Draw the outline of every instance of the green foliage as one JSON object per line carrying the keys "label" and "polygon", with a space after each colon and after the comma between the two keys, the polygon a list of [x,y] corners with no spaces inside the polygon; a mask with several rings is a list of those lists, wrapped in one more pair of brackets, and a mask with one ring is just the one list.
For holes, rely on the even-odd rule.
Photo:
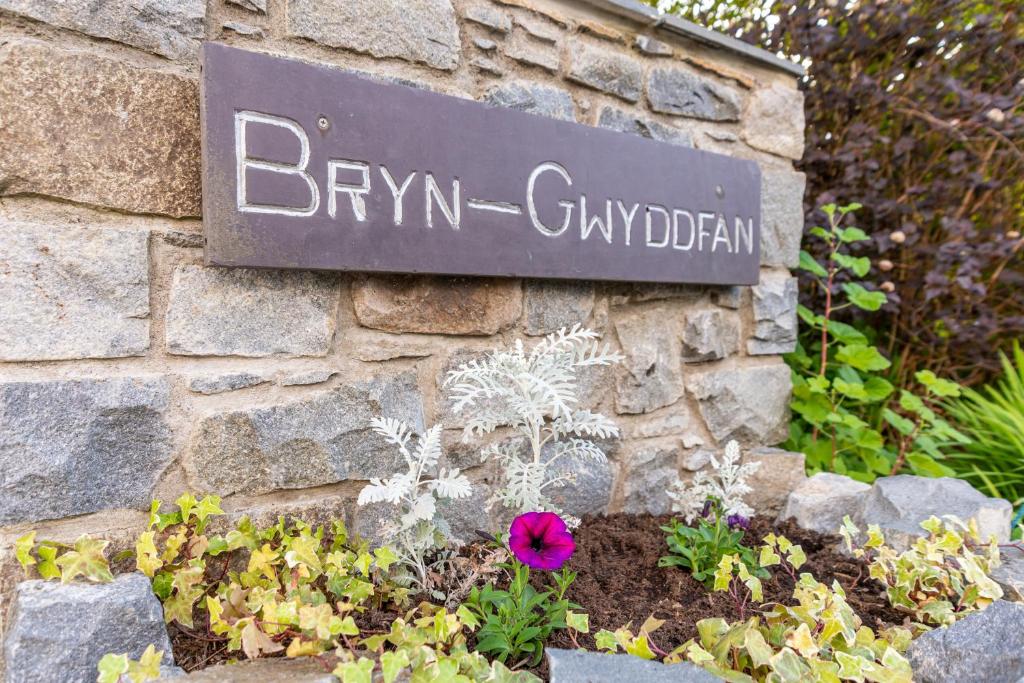
{"label": "green foliage", "polygon": [[885,545],[884,536],[877,525],[869,525],[866,541],[862,547],[855,547],[854,539],[860,531],[847,516],[840,531],[848,549],[857,557],[865,557],[871,562],[870,575],[884,584],[890,605],[914,618],[916,628],[925,629],[935,626],[947,626],[971,612],[983,609],[1002,596],[1002,589],[990,577],[991,570],[999,564],[999,547],[993,536],[987,546],[981,542],[974,519],[967,524],[952,516],[943,521],[933,516],[920,525],[929,533],[927,537],[920,538],[907,550],[901,553]]}
{"label": "green foliage", "polygon": [[657,655],[651,641],[651,634],[665,623],[664,620],[657,619],[652,616],[647,619],[636,634],[632,633],[630,623],[613,632],[602,629],[595,634],[595,640],[597,649],[611,653],[616,653],[621,648],[623,652],[648,660],[656,659]]}
{"label": "green foliage", "polygon": [[847,602],[842,587],[835,581],[830,589],[807,573],[802,573],[792,595],[796,604],[789,606],[773,603],[771,609],[758,616],[731,624],[720,617],[697,622],[698,638],[687,642],[668,655],[666,662],[688,660],[729,681],[765,681],[780,682],[864,680],[886,683],[910,683],[912,674],[909,663],[900,653],[909,643],[911,634],[903,629],[891,629],[878,636],[868,627],[862,626],[859,618]]}
{"label": "green foliage", "polygon": [[539,678],[528,672],[510,670],[500,662],[490,662],[479,653],[469,651],[466,645],[466,633],[475,623],[473,616],[463,606],[454,614],[428,603],[424,603],[392,622],[389,633],[371,635],[353,643],[355,651],[341,648],[334,654],[340,659],[332,672],[344,683],[370,683],[378,671],[383,683],[392,683],[396,680],[410,680],[414,683],[436,682],[441,683],[530,683],[539,682]]}
{"label": "green foliage", "polygon": [[101,583],[111,582],[113,578],[105,552],[108,541],[91,538],[83,535],[71,546],[53,541],[45,540],[35,543],[36,532],[32,531],[16,539],[15,554],[27,577],[31,575],[31,567],[35,568],[42,579],[60,579],[62,583],[67,583],[79,577],[92,582]]}
{"label": "green foliage", "polygon": [[128,655],[108,653],[101,658],[97,666],[98,672],[97,683],[122,683],[127,680],[133,683],[142,683],[160,679],[160,665],[163,655],[163,651],[156,651],[154,645],[150,644],[138,661],[129,659]]}
{"label": "green foliage", "polygon": [[714,573],[723,557],[729,555],[736,555],[747,568],[753,570],[757,566],[753,551],[741,543],[744,535],[744,530],[730,528],[718,502],[713,500],[709,516],[698,518],[696,527],[691,527],[676,519],[660,529],[667,534],[666,541],[671,554],[661,557],[658,562],[659,567],[681,567],[690,571],[694,578],[708,586],[714,581]]}
{"label": "green foliage", "polygon": [[952,468],[957,475],[991,496],[1006,498],[1017,508],[1024,503],[1024,352],[1019,341],[1014,341],[1012,359],[1000,353],[1003,376],[996,382],[977,390],[965,389],[961,398],[950,403],[949,412],[957,426],[968,438],[967,443],[957,443],[947,448],[945,464]]}
{"label": "green foliage", "polygon": [[[825,243],[827,259],[821,264],[805,251],[801,253],[800,266],[825,294],[825,312],[820,315],[801,305],[798,312],[807,329],[795,352],[786,356],[793,373],[793,419],[786,447],[804,452],[810,472],[835,471],[869,483],[877,476],[896,474],[905,468],[921,476],[949,476],[954,472],[943,464],[942,444],[967,443],[968,439],[942,419],[941,402],[960,395],[960,386],[926,370],[915,373],[914,391],[903,389],[898,392],[885,375],[892,365],[862,331],[832,318],[836,312],[851,307],[866,311],[876,311],[887,301],[884,292],[870,291],[856,280],[870,272],[870,260],[850,255],[849,246],[868,239],[862,230],[842,225],[860,206],[853,204],[841,207],[830,204],[821,208],[829,220],[828,228],[816,227],[809,232]],[[841,287],[837,286],[840,275],[848,279]]]}
{"label": "green foliage", "polygon": [[[480,626],[477,636],[476,651],[490,654],[499,661],[517,664],[528,661],[531,666],[536,666],[541,661],[544,643],[555,629],[567,629],[567,613],[580,607],[567,600],[565,594],[577,575],[565,569],[551,575],[555,583],[553,590],[538,591],[529,583],[530,571],[527,566],[513,559],[510,563],[500,565],[512,572],[512,578],[508,590],[499,590],[490,582],[482,588],[474,587],[462,607]],[[573,630],[582,631],[579,616],[575,614]]]}

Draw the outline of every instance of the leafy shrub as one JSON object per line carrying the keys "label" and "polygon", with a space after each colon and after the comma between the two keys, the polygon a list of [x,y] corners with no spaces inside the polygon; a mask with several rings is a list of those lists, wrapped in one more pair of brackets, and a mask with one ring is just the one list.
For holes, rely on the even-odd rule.
{"label": "leafy shrub", "polygon": [[[939,462],[944,456],[940,444],[951,442],[965,443],[967,439],[940,417],[940,401],[960,395],[960,386],[926,371],[916,373],[916,393],[903,388],[893,400],[894,387],[884,374],[893,364],[857,328],[834,319],[834,312],[846,308],[877,310],[886,303],[886,293],[868,290],[857,278],[865,276],[871,267],[868,257],[852,257],[848,247],[868,239],[859,227],[843,227],[844,220],[861,206],[854,204],[842,207],[827,205],[821,208],[829,220],[828,228],[814,227],[810,233],[825,244],[827,257],[821,264],[805,251],[801,251],[800,268],[811,275],[825,298],[824,314],[817,314],[802,305],[797,311],[808,330],[794,352],[786,357],[793,371],[793,410],[797,419],[792,420],[787,447],[805,453],[809,471],[834,471],[868,483],[880,475],[893,475],[907,467],[915,474],[927,476],[952,475],[952,471]],[[842,272],[850,276],[839,288],[837,278]]]}
{"label": "leafy shrub", "polygon": [[870,575],[884,584],[890,604],[895,608],[912,616],[918,628],[925,629],[935,626],[947,626],[971,612],[983,609],[1002,596],[1002,589],[988,575],[999,563],[999,550],[996,538],[992,538],[987,546],[981,543],[974,519],[967,524],[952,516],[946,517],[946,523],[934,516],[920,524],[930,535],[919,539],[907,550],[901,553],[885,545],[884,536],[877,525],[869,525],[864,547],[855,547],[853,540],[860,532],[847,516],[840,531],[848,549],[857,557],[865,557],[871,562]]}
{"label": "leafy shrub", "polygon": [[444,384],[451,387],[454,411],[467,413],[469,418],[463,433],[465,441],[507,426],[526,440],[528,451],[524,458],[520,444],[514,441],[493,444],[482,450],[481,459],[496,458],[504,469],[503,486],[495,495],[505,507],[521,512],[540,511],[560,512],[552,503],[546,491],[570,483],[571,475],[553,475],[551,469],[558,459],[580,455],[603,461],[605,454],[597,444],[585,437],[608,438],[618,435],[618,428],[604,415],[577,408],[578,373],[588,367],[607,365],[621,361],[621,355],[599,345],[597,333],[577,325],[548,336],[527,352],[519,339],[511,350],[495,350],[482,361],[471,361],[448,373]]}
{"label": "leafy shrub", "polygon": [[678,480],[673,484],[668,493],[673,502],[672,511],[682,513],[688,524],[706,511],[707,500],[714,501],[715,506],[726,515],[737,515],[749,518],[755,511],[743,501],[743,496],[752,491],[746,479],[760,468],[760,462],[740,464],[740,453],[739,444],[733,440],[727,444],[721,461],[711,456],[711,473],[701,471],[695,475],[690,485]]}
{"label": "leafy shrub", "polygon": [[739,525],[731,526],[717,502],[712,502],[708,507],[709,514],[698,519],[697,526],[692,527],[674,519],[669,524],[660,528],[667,534],[666,541],[671,554],[661,557],[658,562],[659,567],[681,567],[690,571],[694,578],[710,586],[714,579],[714,571],[724,556],[735,556],[749,569],[756,567],[756,561],[752,550],[741,543],[745,531]]}
{"label": "leafy shrub", "polygon": [[512,572],[512,578],[508,590],[499,590],[490,582],[482,588],[474,587],[463,606],[468,614],[472,615],[472,624],[478,626],[476,650],[493,656],[502,663],[511,661],[517,665],[527,661],[531,667],[539,664],[543,655],[544,644],[554,630],[567,628],[566,618],[569,610],[579,610],[579,606],[563,597],[577,574],[566,569],[550,574],[555,584],[552,590],[538,591],[530,585],[530,568],[514,559],[502,566]]}
{"label": "leafy shrub", "polygon": [[[398,507],[399,519],[388,523],[385,530],[385,544],[395,550],[399,564],[412,572],[410,577],[421,590],[430,590],[432,585],[429,575],[430,569],[444,562],[451,530],[436,506],[439,501],[463,498],[472,495],[471,483],[456,469],[449,471],[441,469],[431,479],[441,454],[441,425],[434,426],[418,439],[418,444],[414,451],[410,450],[411,430],[399,420],[374,418],[373,430],[398,447],[408,470],[383,480],[375,478],[360,492],[357,502],[360,506],[372,503],[386,502]],[[427,558],[431,553],[435,556],[432,560]]]}
{"label": "leafy shrub", "polygon": [[996,383],[976,390],[966,389],[960,400],[954,400],[949,406],[949,412],[959,430],[969,438],[967,442],[947,447],[945,463],[955,471],[957,475],[991,496],[1006,498],[1016,507],[1024,505],[1024,353],[1019,342],[1014,341],[1012,362],[1005,354],[999,354],[1003,375]]}
{"label": "leafy shrub", "polygon": [[[800,59],[809,70],[803,81],[806,119],[805,154],[798,167],[807,174],[806,226],[810,227],[822,220],[816,206],[857,199],[870,208],[862,213],[861,226],[871,239],[856,246],[856,255],[870,256],[893,285],[887,305],[875,312],[851,308],[839,313],[844,323],[866,320],[881,331],[882,346],[896,363],[893,380],[897,387],[908,387],[914,371],[927,370],[973,385],[1000,370],[992,349],[1024,335],[1024,297],[1018,296],[1024,275],[1024,115],[1021,109],[1024,19],[1018,0],[970,3],[961,0],[829,2],[794,0],[716,0],[698,3],[667,0],[646,0],[705,26],[713,26],[775,53],[784,53]],[[823,311],[824,292],[805,285],[800,287],[805,305]],[[820,260],[825,255],[825,244],[810,246]]]}

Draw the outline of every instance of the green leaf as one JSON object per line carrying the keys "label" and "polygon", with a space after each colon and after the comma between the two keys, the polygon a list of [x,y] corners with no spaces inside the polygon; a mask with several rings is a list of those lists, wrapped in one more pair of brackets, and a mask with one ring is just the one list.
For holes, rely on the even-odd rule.
{"label": "green leaf", "polygon": [[410,662],[408,654],[405,650],[385,651],[380,657],[382,672],[384,683],[393,683],[404,668],[410,666]]}
{"label": "green leaf", "polygon": [[913,422],[899,415],[890,409],[886,408],[882,412],[883,419],[892,426],[904,436],[910,435],[914,430],[915,426]]}
{"label": "green leaf", "polygon": [[101,539],[93,539],[83,535],[75,542],[74,549],[63,554],[55,560],[55,564],[60,568],[61,582],[68,583],[79,576],[83,576],[88,580],[101,583],[113,581],[113,577],[106,558],[104,552],[109,542]]}
{"label": "green leaf", "polygon": [[961,386],[955,382],[937,377],[932,371],[928,370],[916,372],[914,377],[922,384],[927,387],[930,392],[938,396],[946,398],[953,397],[959,397],[961,394]]}
{"label": "green leaf", "polygon": [[853,257],[838,252],[833,255],[834,260],[842,267],[852,272],[859,277],[864,277],[870,271],[871,263],[869,258],[865,257]]}
{"label": "green leaf", "polygon": [[152,584],[154,593],[164,602],[170,596],[173,589],[173,575],[169,572],[159,572],[153,579]]}
{"label": "green leaf", "polygon": [[581,633],[589,634],[589,615],[586,613],[578,613],[570,610],[566,612],[565,618],[566,624],[569,628]]}
{"label": "green leaf", "polygon": [[799,317],[808,325],[819,329],[824,321],[823,316],[818,315],[802,304],[798,304],[797,311]]}
{"label": "green leaf", "polygon": [[864,386],[866,392],[870,400],[875,401],[881,401],[889,397],[895,389],[889,381],[879,377],[872,376],[865,381]]}
{"label": "green leaf", "polygon": [[128,673],[129,667],[129,662],[127,654],[116,655],[112,653],[108,653],[101,658],[97,666],[98,672],[97,683],[118,683],[122,675]]}
{"label": "green leaf", "polygon": [[862,400],[868,398],[867,392],[865,390],[863,384],[848,382],[838,377],[832,383],[834,388],[843,395],[856,400]]}
{"label": "green leaf", "polygon": [[819,277],[827,277],[828,273],[807,251],[801,250],[799,257],[799,268]]}
{"label": "green leaf", "polygon": [[48,545],[44,542],[37,550],[37,554],[40,561],[37,567],[37,570],[42,578],[47,580],[59,578],[62,574],[56,563],[56,558],[57,548],[52,545]]}
{"label": "green leaf", "polygon": [[14,546],[16,558],[27,576],[29,575],[29,568],[37,563],[36,559],[32,555],[32,550],[35,543],[36,531],[33,530],[22,536],[16,539]]}
{"label": "green leaf", "polygon": [[851,344],[841,347],[836,355],[836,360],[843,363],[847,363],[858,370],[869,371],[885,370],[891,366],[891,362],[883,356],[875,347],[861,344]]}
{"label": "green leaf", "polygon": [[861,229],[857,227],[850,227],[845,229],[841,228],[836,231],[840,239],[844,243],[853,243],[867,241],[871,238]]}
{"label": "green leaf", "polygon": [[853,326],[839,321],[830,320],[828,324],[828,332],[831,337],[842,344],[861,344],[866,345],[868,341],[867,337]]}
{"label": "green leaf", "polygon": [[394,551],[388,546],[382,546],[374,549],[375,565],[386,573],[391,565],[398,561],[398,557]]}
{"label": "green leaf", "polygon": [[349,662],[339,663],[333,671],[333,675],[341,679],[342,683],[372,683],[372,673],[375,666],[374,660],[365,657],[361,657],[355,662]]}
{"label": "green leaf", "polygon": [[863,310],[872,311],[877,311],[886,303],[887,298],[884,292],[874,291],[869,291],[859,284],[855,283],[844,283],[843,289],[852,304]]}
{"label": "green leaf", "polygon": [[595,642],[596,646],[599,650],[603,650],[614,653],[618,648],[618,642],[614,633],[608,630],[602,629],[595,634]]}

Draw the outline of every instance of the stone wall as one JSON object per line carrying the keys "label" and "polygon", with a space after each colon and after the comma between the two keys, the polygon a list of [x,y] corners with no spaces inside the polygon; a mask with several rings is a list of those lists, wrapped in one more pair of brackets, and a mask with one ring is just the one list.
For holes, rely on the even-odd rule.
{"label": "stone wall", "polygon": [[[445,370],[485,349],[581,323],[597,329],[627,357],[624,366],[585,377],[585,402],[617,418],[624,438],[610,445],[610,464],[568,463],[580,476],[561,496],[571,512],[664,510],[668,483],[707,464],[709,455],[733,437],[751,447],[778,444],[788,432],[789,373],[779,356],[794,346],[796,285],[788,270],[798,261],[804,178],[791,167],[803,148],[802,98],[792,74],[737,50],[710,47],[582,0],[147,0],[143,2],[0,0],[0,545],[0,600],[13,584],[10,540],[31,527],[47,538],[70,539],[85,531],[124,541],[143,527],[150,498],[173,499],[186,490],[223,494],[225,510],[270,518],[281,512],[344,516],[358,528],[372,532],[374,511],[356,511],[353,498],[366,478],[390,473],[396,455],[367,432],[370,417],[384,413],[423,426],[444,421],[450,459],[482,484],[480,497],[450,511],[460,529],[481,525],[480,504],[494,475],[459,438],[458,421],[439,386]],[[374,276],[203,267],[198,106],[198,50],[204,39],[306,59],[460,97],[755,160],[763,173],[763,270],[757,287],[740,288]],[[800,462],[763,450],[765,481],[789,481]]]}

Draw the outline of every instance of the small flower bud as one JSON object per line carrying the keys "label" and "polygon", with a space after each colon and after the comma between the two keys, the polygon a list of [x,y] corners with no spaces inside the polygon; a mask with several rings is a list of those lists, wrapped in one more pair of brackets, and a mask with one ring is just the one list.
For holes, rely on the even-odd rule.
{"label": "small flower bud", "polygon": [[1020,238],[1022,232],[1015,230],[1006,232],[1006,238],[1015,240]]}
{"label": "small flower bud", "polygon": [[906,235],[902,230],[897,230],[890,234],[890,240],[897,244],[903,244],[906,240]]}
{"label": "small flower bud", "polygon": [[994,107],[987,111],[985,115],[988,120],[996,124],[1002,124],[1005,120],[1005,113],[999,108]]}
{"label": "small flower bud", "polygon": [[889,293],[894,292],[896,288],[894,283],[891,281],[885,281],[880,285],[880,289],[884,292]]}
{"label": "small flower bud", "polygon": [[887,259],[883,259],[878,262],[878,267],[881,271],[886,272],[893,270],[894,266],[893,262]]}

